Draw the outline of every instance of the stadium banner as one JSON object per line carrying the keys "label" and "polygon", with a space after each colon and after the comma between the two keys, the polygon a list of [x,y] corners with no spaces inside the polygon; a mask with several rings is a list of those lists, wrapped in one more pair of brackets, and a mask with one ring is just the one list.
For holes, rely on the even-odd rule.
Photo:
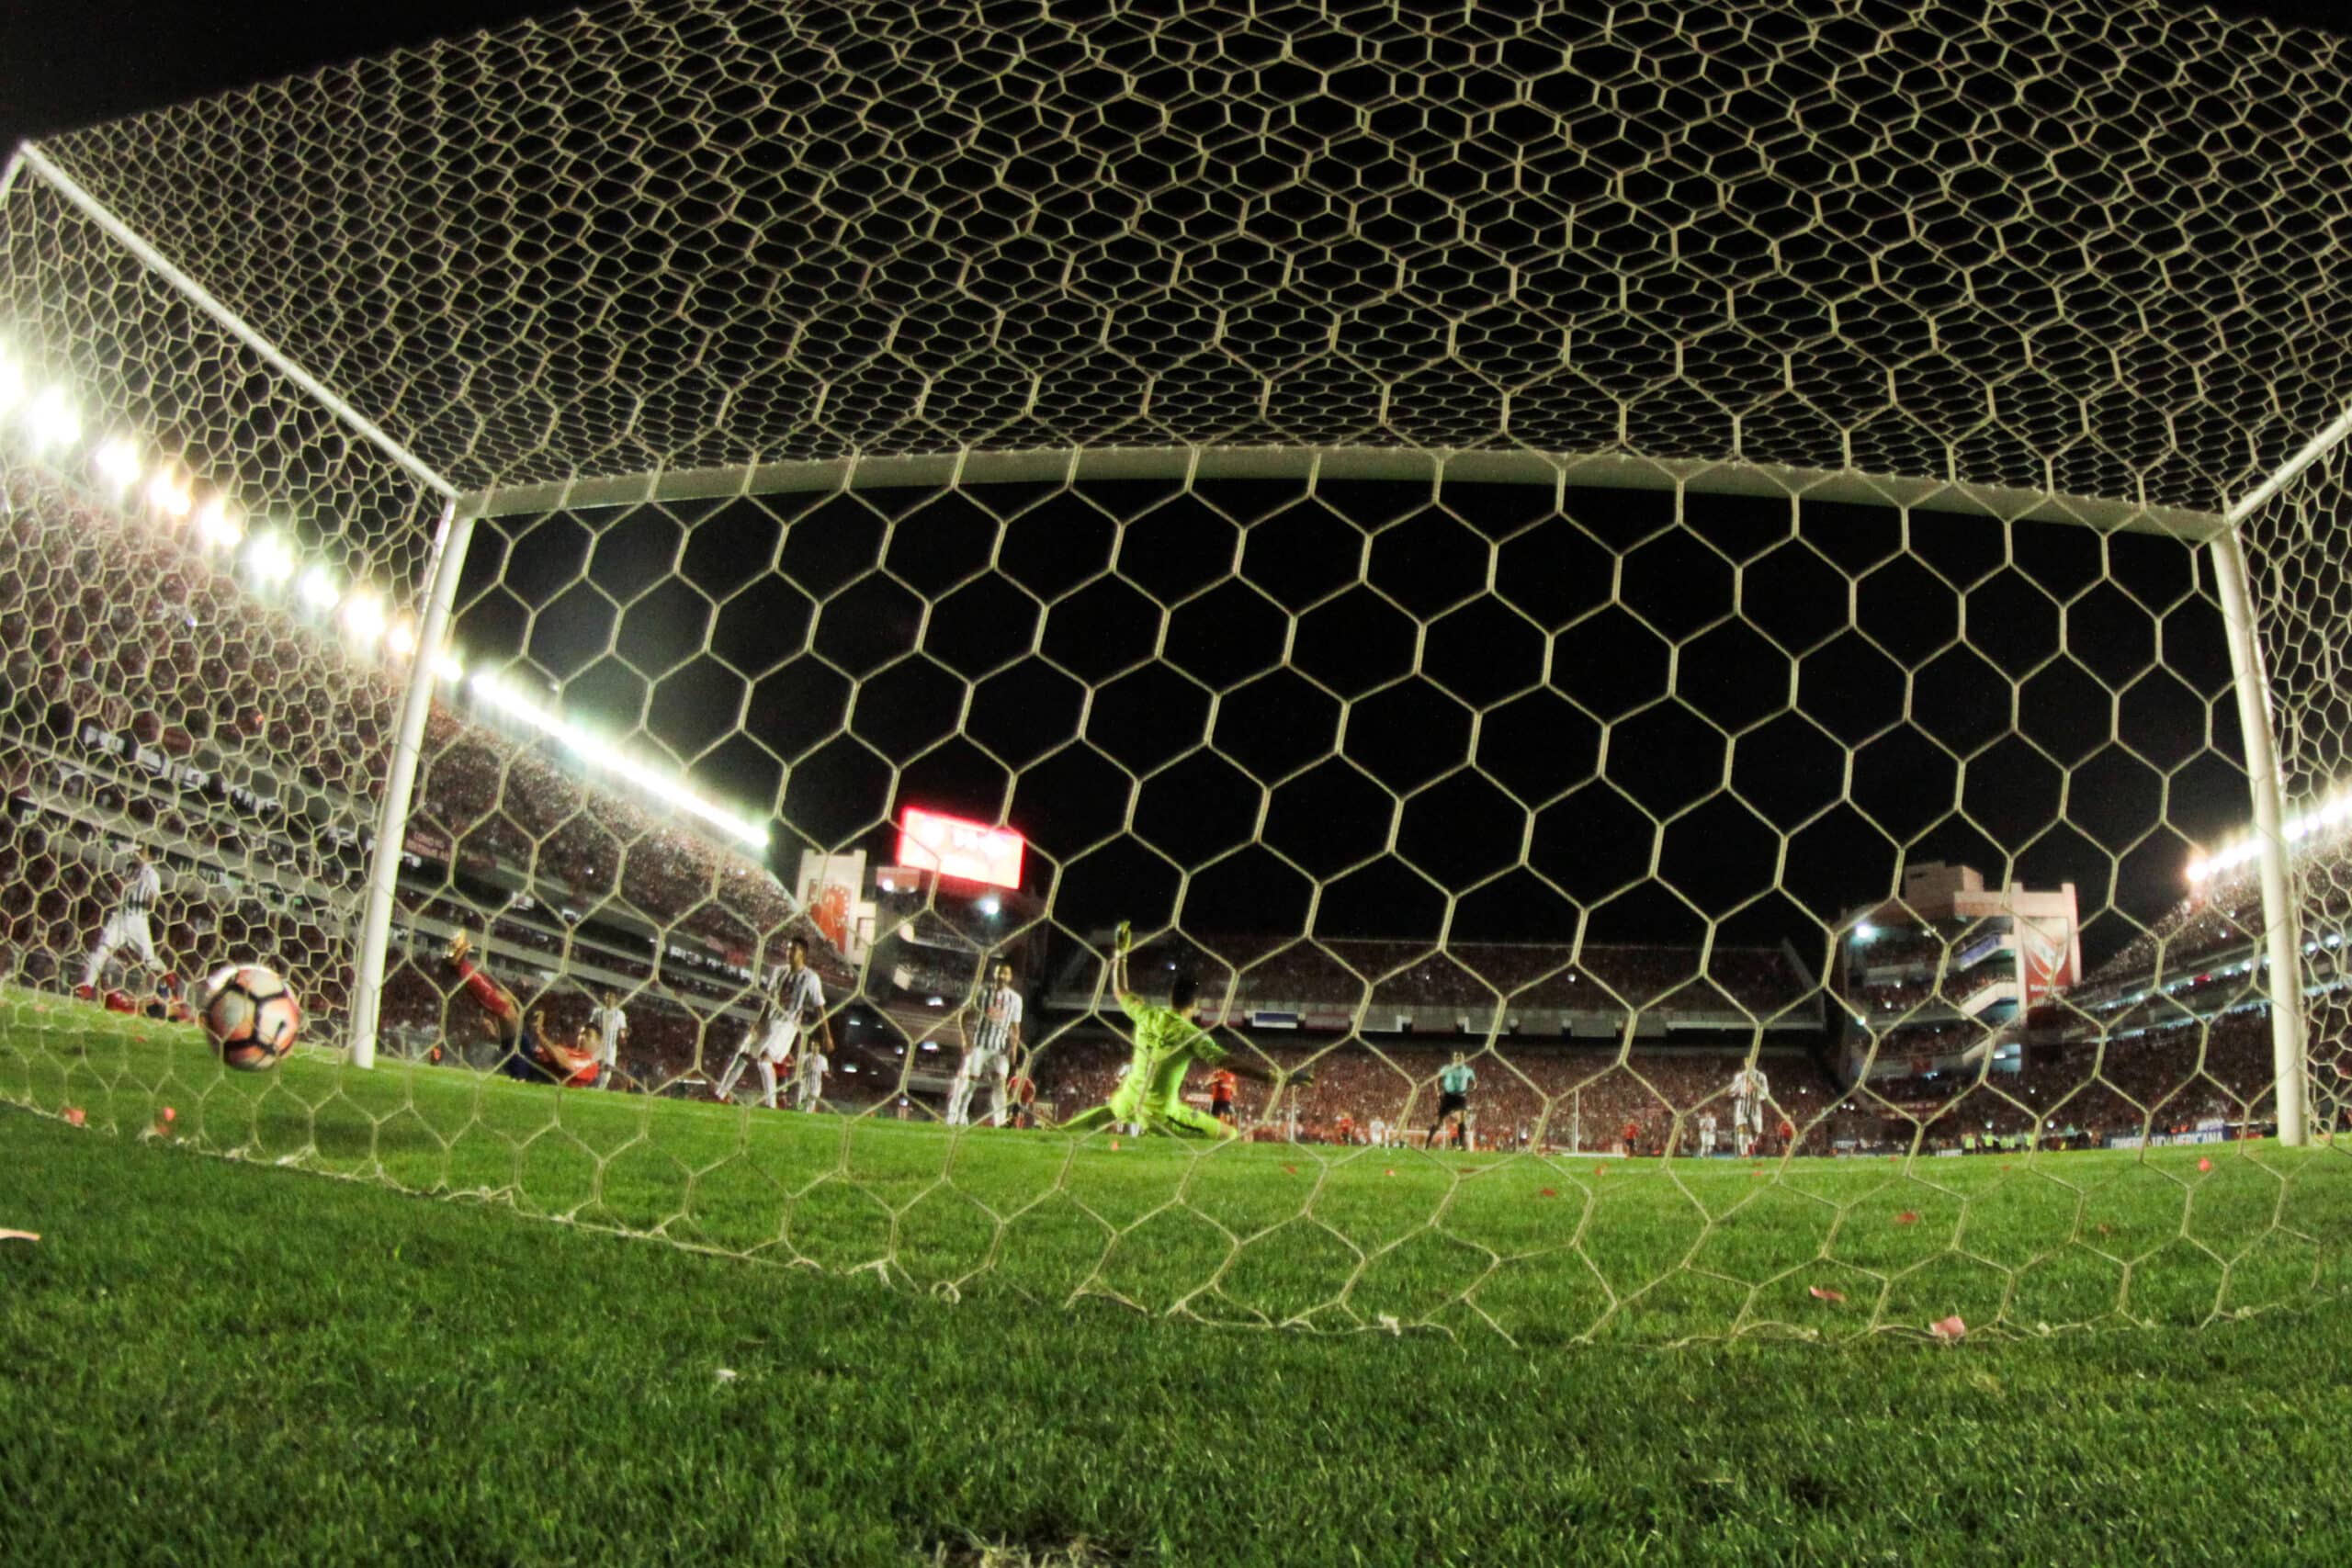
{"label": "stadium banner", "polygon": [[865,855],[862,850],[837,856],[812,849],[802,852],[793,895],[825,938],[852,964],[863,963],[873,940],[876,916],[875,903],[862,897],[865,874]]}

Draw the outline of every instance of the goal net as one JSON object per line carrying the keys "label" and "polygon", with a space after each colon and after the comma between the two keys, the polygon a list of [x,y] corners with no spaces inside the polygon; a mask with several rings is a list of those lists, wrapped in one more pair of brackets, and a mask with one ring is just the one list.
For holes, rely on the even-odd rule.
{"label": "goal net", "polygon": [[[0,459],[6,482],[3,1097],[102,1126],[754,1258],[1060,1304],[1100,1299],[1220,1324],[1500,1332],[1521,1341],[2204,1322],[2342,1290],[2352,1186],[2337,957],[2346,896],[2338,547],[2344,303],[2306,259],[2346,176],[2267,106],[2342,98],[2341,65],[2312,39],[2111,6],[1899,21],[1838,6],[1588,17],[1546,6],[1355,14],[668,6],[619,6],[327,72],[28,148],[0,208]],[[305,1049],[268,1074],[223,1073],[156,982],[235,961],[279,968],[307,1005]],[[346,1062],[356,987],[380,998],[367,1068]],[[371,870],[391,897],[383,953],[361,940]]]}

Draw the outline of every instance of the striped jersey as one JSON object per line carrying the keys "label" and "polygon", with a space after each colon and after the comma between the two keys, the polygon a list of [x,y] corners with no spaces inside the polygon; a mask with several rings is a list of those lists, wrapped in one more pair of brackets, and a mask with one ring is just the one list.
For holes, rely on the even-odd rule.
{"label": "striped jersey", "polygon": [[598,1006],[591,1011],[590,1025],[597,1031],[600,1047],[607,1060],[616,1050],[619,1037],[628,1028],[628,1019],[625,1010],[617,1007]]}
{"label": "striped jersey", "polygon": [[1765,1074],[1756,1068],[1745,1068],[1732,1080],[1731,1089],[1736,1103],[1745,1106],[1769,1097],[1769,1084]]}
{"label": "striped jersey", "polygon": [[1023,1020],[1023,1001],[1019,993],[1009,986],[986,989],[974,1000],[973,1009],[978,1019],[978,1027],[972,1037],[972,1050],[983,1054],[1001,1054],[1010,1050],[1012,1034]]}
{"label": "striped jersey", "polygon": [[804,967],[797,971],[779,969],[770,976],[769,992],[773,1011],[771,1028],[782,1030],[789,1038],[796,1038],[811,1015],[821,1013],[823,1006],[821,987],[814,969]]}
{"label": "striped jersey", "polygon": [[153,866],[142,861],[138,865],[136,872],[126,878],[119,908],[122,913],[142,915],[149,913],[161,895],[160,876]]}

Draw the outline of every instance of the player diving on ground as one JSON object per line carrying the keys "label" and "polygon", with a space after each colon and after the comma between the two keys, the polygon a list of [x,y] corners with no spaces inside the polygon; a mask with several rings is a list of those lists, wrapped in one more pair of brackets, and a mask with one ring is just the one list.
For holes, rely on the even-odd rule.
{"label": "player diving on ground", "polygon": [[1148,1002],[1136,994],[1128,982],[1127,959],[1132,941],[1131,926],[1122,921],[1115,937],[1112,968],[1112,989],[1134,1025],[1134,1054],[1125,1075],[1106,1103],[1060,1124],[1065,1130],[1084,1133],[1105,1125],[1180,1136],[1226,1139],[1238,1136],[1238,1129],[1182,1102],[1184,1076],[1195,1062],[1210,1066],[1226,1066],[1238,1074],[1271,1085],[1277,1093],[1285,1085],[1312,1083],[1311,1072],[1289,1072],[1233,1057],[1191,1019],[1199,982],[1188,973],[1177,976],[1167,1005]]}
{"label": "player diving on ground", "polygon": [[584,1042],[564,1043],[548,1028],[544,1009],[533,1009],[527,1017],[514,995],[471,962],[469,938],[462,931],[451,938],[446,961],[481,1007],[504,1053],[499,1068],[508,1076],[530,1082],[553,1081],[571,1087],[593,1087],[599,1067],[594,1049]]}

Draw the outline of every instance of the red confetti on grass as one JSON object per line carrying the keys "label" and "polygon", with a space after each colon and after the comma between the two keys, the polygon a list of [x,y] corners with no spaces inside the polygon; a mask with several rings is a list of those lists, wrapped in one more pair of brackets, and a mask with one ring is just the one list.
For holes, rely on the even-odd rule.
{"label": "red confetti on grass", "polygon": [[1843,1292],[1836,1290],[1818,1286],[1808,1286],[1809,1294],[1816,1299],[1835,1303],[1843,1303],[1848,1299]]}
{"label": "red confetti on grass", "polygon": [[1894,1218],[1894,1223],[1898,1224],[1909,1225],[1918,1224],[1918,1216],[1915,1211],[1905,1211],[1898,1213]]}
{"label": "red confetti on grass", "polygon": [[2199,1159],[2197,1168],[2199,1172],[2209,1172],[2212,1168],[2211,1157],[2202,1157]]}
{"label": "red confetti on grass", "polygon": [[1297,1168],[1295,1165],[1285,1164],[1283,1168],[1287,1174],[1297,1175]]}
{"label": "red confetti on grass", "polygon": [[1939,1340],[1949,1343],[1956,1343],[1964,1337],[1968,1331],[1967,1326],[1961,1316],[1955,1314],[1928,1325],[1929,1331]]}
{"label": "red confetti on grass", "polygon": [[1558,1194],[1556,1190],[1549,1187],[1541,1190],[1540,1196],[1545,1198],[1556,1198]]}
{"label": "red confetti on grass", "polygon": [[1606,1168],[1605,1165],[1596,1165],[1594,1171],[1596,1177],[1602,1176],[1605,1172]]}
{"label": "red confetti on grass", "polygon": [[176,1121],[176,1112],[175,1108],[167,1105],[162,1109],[161,1119],[164,1123],[170,1123]]}
{"label": "red confetti on grass", "polygon": [[1465,1166],[1458,1167],[1459,1171],[1464,1174],[1476,1174],[1479,1168]]}
{"label": "red confetti on grass", "polygon": [[68,1124],[77,1127],[85,1126],[86,1120],[86,1114],[83,1107],[67,1107],[62,1113],[62,1118]]}
{"label": "red confetti on grass", "polygon": [[1385,1174],[1389,1177],[1394,1177],[1396,1173],[1394,1168],[1387,1168]]}
{"label": "red confetti on grass", "polygon": [[1110,1140],[1110,1149],[1114,1152],[1117,1152],[1120,1147],[1120,1142],[1115,1136]]}
{"label": "red confetti on grass", "polygon": [[0,1240],[19,1240],[37,1243],[40,1238],[40,1234],[17,1229],[0,1229]]}

